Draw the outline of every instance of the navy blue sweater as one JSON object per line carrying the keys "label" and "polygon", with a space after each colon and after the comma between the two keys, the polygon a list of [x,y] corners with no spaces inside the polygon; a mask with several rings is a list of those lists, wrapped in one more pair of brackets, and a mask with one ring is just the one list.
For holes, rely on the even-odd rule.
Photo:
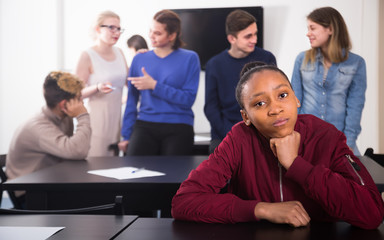
{"label": "navy blue sweater", "polygon": [[242,120],[240,112],[240,108],[235,97],[235,92],[236,86],[240,78],[240,71],[247,62],[260,61],[276,65],[276,60],[274,55],[270,52],[255,46],[255,50],[245,58],[234,58],[228,54],[228,48],[209,60],[206,65],[205,94],[205,101],[204,112],[211,126],[211,138],[222,140],[230,130],[234,124]]}

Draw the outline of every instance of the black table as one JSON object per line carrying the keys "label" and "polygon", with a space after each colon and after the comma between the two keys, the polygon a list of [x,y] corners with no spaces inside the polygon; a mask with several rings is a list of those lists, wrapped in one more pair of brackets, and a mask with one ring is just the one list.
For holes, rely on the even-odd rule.
{"label": "black table", "polygon": [[342,240],[340,239],[359,240],[365,239],[374,240],[382,240],[384,237],[384,227],[383,223],[377,230],[365,230],[352,226],[346,222],[329,223],[311,222],[309,226],[305,227],[295,228],[285,225],[275,224],[267,222],[257,222],[233,224],[212,224],[189,222],[178,221],[168,218],[163,218],[159,219],[153,218],[139,218],[119,235],[116,239],[121,240],[125,239],[146,240],[152,239],[161,240],[171,240],[175,239],[180,240],[203,240],[207,239],[212,240],[216,239],[221,240],[252,239],[259,240]]}
{"label": "black table", "polygon": [[57,240],[61,239],[66,240],[70,239],[93,240],[101,239],[102,240],[111,239],[115,237],[133,222],[137,219],[137,216],[132,216],[124,215],[126,216],[103,215],[0,215],[0,226],[11,226],[24,227],[28,226],[41,227],[66,227],[49,238]]}
{"label": "black table", "polygon": [[[116,195],[123,195],[126,209],[128,214],[139,214],[142,216],[154,216],[152,211],[161,210],[161,217],[171,217],[170,211],[172,198],[178,189],[180,185],[187,177],[191,170],[197,167],[208,156],[143,156],[133,157],[101,157],[89,158],[88,161],[65,161],[61,163],[6,182],[3,186],[6,190],[26,190],[26,205],[27,209],[63,209],[85,207],[92,205],[97,205],[113,203]],[[145,166],[145,169],[166,173],[165,176],[152,177],[124,180],[109,178],[87,173],[87,171],[92,170],[126,167],[129,166],[140,168]],[[133,209],[137,211],[128,211]]]}
{"label": "black table", "polygon": [[[187,177],[191,170],[196,168],[208,156],[143,156],[141,157],[109,157],[91,158],[87,161],[66,161],[56,165],[6,182],[3,186],[5,190],[25,190],[27,193],[26,197],[27,201],[27,209],[63,209],[85,207],[92,205],[100,205],[114,202],[115,195],[124,195],[125,209],[129,210],[133,209],[138,211],[127,211],[128,214],[138,214],[142,216],[154,216],[154,211],[160,208],[162,217],[171,217],[170,211],[172,198],[181,184]],[[90,170],[124,167],[129,166],[164,172],[165,176],[154,177],[124,180],[119,180],[86,173]],[[372,160],[366,157],[359,158],[369,171],[380,191],[384,191],[384,168]]]}

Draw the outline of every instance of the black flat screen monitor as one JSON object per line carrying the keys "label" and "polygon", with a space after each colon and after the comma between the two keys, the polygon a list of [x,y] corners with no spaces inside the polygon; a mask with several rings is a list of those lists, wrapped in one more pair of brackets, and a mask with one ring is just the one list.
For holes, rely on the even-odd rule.
{"label": "black flat screen monitor", "polygon": [[200,60],[202,70],[205,70],[205,66],[208,60],[225,49],[229,48],[229,43],[225,31],[225,22],[227,15],[235,9],[239,9],[247,11],[255,17],[257,21],[258,31],[257,35],[258,39],[256,46],[263,48],[263,8],[259,6],[258,7],[214,8],[190,9],[171,9],[178,14],[182,22],[182,40],[187,44],[182,48],[193,50],[198,53]]}

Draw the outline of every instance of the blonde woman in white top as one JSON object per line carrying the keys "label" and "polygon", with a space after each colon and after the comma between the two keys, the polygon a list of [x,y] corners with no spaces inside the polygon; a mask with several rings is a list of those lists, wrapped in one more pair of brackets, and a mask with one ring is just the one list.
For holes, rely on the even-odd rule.
{"label": "blonde woman in white top", "polygon": [[91,147],[88,156],[109,156],[113,155],[113,151],[108,150],[108,146],[119,141],[120,137],[122,93],[126,81],[128,70],[127,64],[121,49],[114,46],[120,37],[123,30],[120,25],[120,19],[118,15],[110,11],[100,13],[93,29],[94,31],[95,45],[86,50],[81,55],[76,70],[76,75],[83,80],[86,86],[82,92],[83,98],[89,98],[88,104],[88,108],[90,115],[92,132]]}

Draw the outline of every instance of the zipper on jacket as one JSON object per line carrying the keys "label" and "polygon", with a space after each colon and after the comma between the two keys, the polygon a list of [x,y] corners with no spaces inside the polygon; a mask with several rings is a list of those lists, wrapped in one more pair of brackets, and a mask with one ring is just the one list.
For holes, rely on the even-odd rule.
{"label": "zipper on jacket", "polygon": [[283,193],[282,178],[282,164],[281,166],[280,162],[278,162],[279,172],[279,177],[280,193],[280,198],[282,203],[284,199],[283,198]]}
{"label": "zipper on jacket", "polygon": [[361,184],[362,185],[364,186],[365,184],[363,180],[360,175],[359,175],[357,171],[360,171],[360,166],[352,159],[350,155],[347,154],[345,155],[348,160],[348,161],[352,167],[352,168],[360,180]]}

